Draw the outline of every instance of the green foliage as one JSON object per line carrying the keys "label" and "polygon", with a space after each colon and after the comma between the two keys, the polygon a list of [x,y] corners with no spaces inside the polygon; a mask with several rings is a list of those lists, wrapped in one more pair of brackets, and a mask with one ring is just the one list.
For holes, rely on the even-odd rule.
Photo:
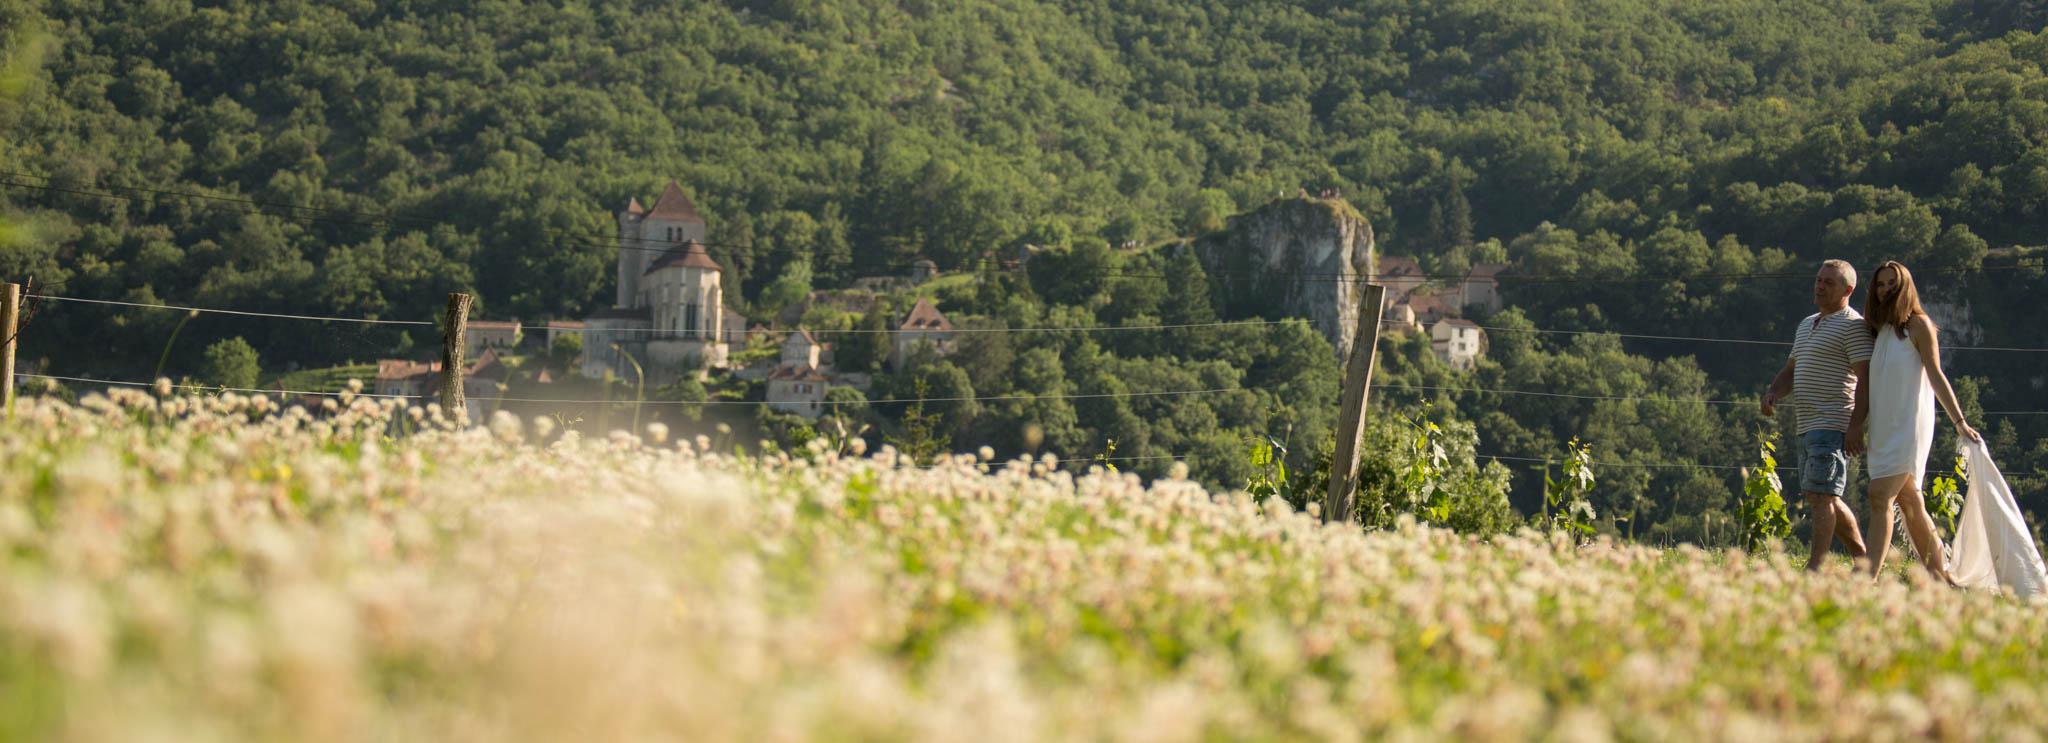
{"label": "green foliage", "polygon": [[1244,483],[1244,490],[1259,504],[1275,497],[1298,509],[1304,506],[1307,500],[1306,494],[1297,492],[1291,487],[1286,462],[1286,449],[1282,442],[1253,436],[1246,439],[1245,459],[1251,471]]}
{"label": "green foliage", "polygon": [[[1197,290],[1224,277],[1180,256],[1126,248],[1227,229],[1230,215],[1306,189],[1336,188],[1371,224],[1377,248],[1453,274],[1481,261],[1570,280],[1503,284],[1510,310],[1487,323],[1545,329],[1784,340],[1809,307],[1797,275],[1825,256],[1908,260],[1944,301],[1965,297],[1989,344],[2048,347],[2032,304],[2042,269],[1953,272],[2020,261],[2048,239],[2048,48],[2037,3],[1945,2],[1662,4],[1601,0],[1562,6],[1486,2],[1199,0],[1171,3],[691,3],[659,13],[612,5],[255,2],[120,4],[86,1],[0,7],[7,65],[0,79],[0,160],[73,193],[23,186],[0,191],[0,232],[23,238],[0,253],[0,276],[30,277],[67,295],[281,312],[418,320],[436,317],[446,291],[473,290],[491,317],[574,317],[611,305],[617,209],[677,178],[703,211],[731,302],[777,307],[862,276],[899,275],[919,256],[973,282],[945,300],[948,315],[1022,327],[1241,319],[1258,313]],[[1060,332],[1010,338],[1013,367],[956,360],[975,390],[1018,398],[945,414],[948,434],[1077,453],[1111,437],[1132,456],[1210,452],[1191,466],[1210,485],[1243,481],[1239,441],[1251,434],[1283,440],[1297,475],[1332,425],[1337,364],[1314,354],[1318,333],[1281,327],[1269,332],[1222,329],[1081,339]],[[1745,395],[1776,366],[1752,347],[1488,331],[1489,360],[1471,375],[1444,370],[1415,339],[1388,339],[1382,380],[1442,389],[1381,396],[1401,409],[1427,401],[1473,425],[1489,453],[1540,458],[1572,435],[1603,442],[1603,457],[1626,464],[1746,460],[1755,415],[1683,401]],[[40,318],[23,354],[50,367],[146,378],[159,350],[179,318],[148,309],[70,307]],[[275,366],[325,367],[432,343],[391,325],[309,331],[293,321],[194,321],[165,368],[194,368],[208,342],[242,336]],[[1733,520],[1730,483],[1675,468],[1617,468],[1591,502],[1674,539],[1702,540],[1712,519]],[[2020,382],[2039,373],[2022,354],[1974,354],[1986,409],[2040,410],[2048,397]],[[1150,384],[1229,389],[1229,394],[1090,402],[1047,396],[1145,390]],[[864,334],[836,339],[842,370],[879,370],[887,341]],[[121,187],[154,188],[287,205],[253,211],[237,201],[132,194]],[[2014,471],[2048,470],[2048,449],[2014,446]],[[2021,419],[2004,429],[2015,442],[2048,437],[2048,420]],[[1524,476],[1511,495],[1529,513],[1542,508],[1542,484]],[[2048,507],[2041,479],[2016,480],[2023,507]],[[1500,395],[1476,389],[1538,389],[1592,399]],[[1002,267],[1026,243],[1046,247],[1018,271]]]}
{"label": "green foliage", "polygon": [[1567,445],[1567,458],[1558,477],[1553,478],[1547,465],[1544,472],[1545,494],[1544,527],[1550,531],[1568,534],[1577,539],[1587,539],[1594,535],[1596,514],[1590,498],[1595,482],[1592,465],[1590,444],[1584,444],[1574,437]]}
{"label": "green foliage", "polygon": [[888,357],[892,337],[887,331],[892,329],[890,323],[891,316],[885,303],[877,302],[861,318],[856,328],[863,332],[835,334],[833,339],[836,367],[844,371],[865,372],[879,369]]}
{"label": "green foliage", "polygon": [[1115,473],[1119,471],[1115,463],[1116,459],[1115,455],[1117,448],[1117,441],[1112,438],[1105,441],[1102,451],[1092,457],[1091,461],[1108,472]]}
{"label": "green foliage", "polygon": [[[1963,498],[1957,478],[1949,475],[1937,475],[1931,478],[1929,487],[1925,495],[1926,510],[1943,532],[1953,535],[1961,512]],[[1954,470],[1959,473],[1965,472],[1967,459],[1959,456],[1955,459]]]}
{"label": "green foliage", "polygon": [[1743,496],[1737,513],[1742,531],[1742,544],[1744,549],[1753,551],[1786,538],[1791,532],[1791,524],[1782,492],[1782,483],[1777,471],[1776,435],[1763,434],[1758,437],[1758,460],[1756,466],[1746,472],[1743,484]]}
{"label": "green foliage", "polygon": [[940,433],[942,421],[938,413],[926,411],[922,401],[927,395],[929,388],[923,379],[918,379],[914,385],[915,399],[921,401],[911,403],[904,412],[897,433],[885,437],[885,441],[910,458],[919,466],[928,466],[946,449],[946,441]]}
{"label": "green foliage", "polygon": [[[674,380],[657,388],[651,399],[663,401],[699,403],[709,399],[708,391],[700,380],[693,374],[683,374]],[[677,405],[674,412],[684,419],[692,421],[702,420],[705,410],[705,405]]]}
{"label": "green foliage", "polygon": [[1369,529],[1393,528],[1403,516],[1473,535],[1488,536],[1505,533],[1521,524],[1508,502],[1508,473],[1498,462],[1480,466],[1476,456],[1477,433],[1468,423],[1436,423],[1419,416],[1413,420],[1397,415],[1385,414],[1372,417],[1360,452],[1357,518]]}
{"label": "green foliage", "polygon": [[762,290],[754,305],[757,314],[771,316],[804,300],[812,292],[812,271],[808,261],[799,259],[786,265],[781,273]]}
{"label": "green foliage", "polygon": [[549,366],[559,370],[570,371],[575,370],[584,350],[584,336],[580,333],[565,333],[555,338],[548,349]]}
{"label": "green foliage", "polygon": [[236,337],[217,342],[206,348],[200,378],[207,384],[230,388],[249,389],[254,388],[261,373],[258,354],[254,348],[242,338]]}

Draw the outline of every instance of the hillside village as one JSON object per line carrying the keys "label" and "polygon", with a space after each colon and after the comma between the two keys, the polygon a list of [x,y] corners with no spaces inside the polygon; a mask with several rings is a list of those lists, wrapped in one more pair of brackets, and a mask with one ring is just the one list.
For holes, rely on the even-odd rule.
{"label": "hillside village", "polygon": [[[764,384],[767,407],[812,421],[827,411],[827,393],[840,386],[868,394],[874,381],[869,373],[837,370],[832,346],[801,325],[802,309],[840,299],[842,309],[866,311],[882,292],[914,290],[940,274],[929,259],[916,260],[905,275],[864,277],[855,281],[854,302],[846,304],[847,292],[817,291],[768,322],[751,322],[728,298],[723,281],[725,271],[706,247],[706,222],[678,182],[671,180],[650,207],[633,198],[619,211],[615,303],[578,321],[551,320],[532,344],[520,319],[469,321],[465,338],[464,389],[472,418],[482,420],[491,414],[514,379],[505,357],[527,350],[549,353],[559,349],[579,349],[565,365],[584,380],[622,380],[651,390],[683,380],[708,381],[714,371],[734,380]],[[896,369],[921,348],[943,357],[953,350],[955,328],[930,297],[921,297],[888,333],[888,366]],[[374,388],[377,394],[427,398],[438,393],[443,366],[436,360],[383,359],[378,362]],[[553,371],[542,367],[525,380],[536,386],[558,387]],[[775,347],[775,354],[735,354],[751,347]]]}
{"label": "hillside village", "polygon": [[1463,317],[1466,308],[1481,308],[1487,315],[1504,309],[1497,278],[1506,267],[1502,264],[1477,263],[1460,279],[1444,282],[1431,282],[1415,258],[1399,256],[1378,257],[1373,281],[1385,287],[1384,323],[1390,332],[1426,334],[1437,357],[1456,370],[1471,371],[1485,354],[1486,334],[1479,325]]}
{"label": "hillside village", "polygon": [[[854,313],[869,311],[883,294],[911,292],[941,275],[931,259],[916,259],[904,274],[860,277],[846,290],[818,290],[772,317],[752,320],[744,314],[724,284],[725,269],[712,255],[705,219],[677,181],[671,180],[648,207],[634,196],[615,214],[619,231],[613,304],[578,320],[551,320],[536,328],[515,319],[469,321],[466,336],[465,392],[473,419],[487,418],[517,376],[507,360],[528,351],[545,355],[561,349],[577,348],[565,370],[584,380],[616,380],[652,390],[687,379],[702,383],[717,378],[762,385],[761,397],[769,409],[814,421],[829,410],[828,394],[837,387],[870,394],[875,380],[869,372],[838,369],[833,346],[801,322],[807,310],[818,305]],[[1384,332],[1425,334],[1436,357],[1455,370],[1470,372],[1485,355],[1485,330],[1463,316],[1467,307],[1492,313],[1503,309],[1497,279],[1503,264],[1475,264],[1460,281],[1432,281],[1414,257],[1377,256],[1370,279],[1385,286]],[[956,328],[931,297],[922,295],[886,329],[887,369],[898,369],[922,347],[941,357],[954,351]],[[383,359],[378,362],[374,388],[377,394],[427,398],[438,393],[441,364],[438,360]],[[562,387],[554,371],[544,366],[517,380],[540,387]],[[1037,250],[1028,245],[1011,265],[1027,262]],[[751,347],[774,352],[742,353]]]}

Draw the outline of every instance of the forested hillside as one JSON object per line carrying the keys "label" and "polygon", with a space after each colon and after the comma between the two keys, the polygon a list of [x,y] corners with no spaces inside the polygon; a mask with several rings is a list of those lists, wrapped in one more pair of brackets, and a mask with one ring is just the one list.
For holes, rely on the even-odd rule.
{"label": "forested hillside", "polygon": [[[2048,326],[2035,320],[2048,225],[2048,17],[2040,2],[1587,0],[1583,2],[1220,0],[617,3],[0,0],[10,51],[45,39],[55,44],[21,97],[0,103],[0,206],[30,233],[0,251],[0,276],[29,276],[67,295],[334,315],[428,319],[448,289],[474,288],[485,317],[570,318],[610,302],[616,208],[677,178],[709,218],[713,254],[753,302],[778,277],[808,273],[818,289],[901,270],[919,256],[989,280],[947,298],[964,321],[1019,326],[1121,324],[1215,312],[1164,300],[1205,280],[1163,252],[1127,251],[1223,228],[1229,216],[1299,190],[1337,189],[1372,223],[1381,253],[1416,255],[1433,274],[1458,275],[1474,260],[1507,261],[1507,313],[1481,320],[1494,327],[1777,340],[1809,309],[1810,267],[1822,257],[1907,261],[1935,300],[1968,308],[1981,346],[2048,348]],[[1290,324],[1259,334],[1173,339],[1007,336],[890,385],[966,395],[1242,385],[1243,395],[1096,404],[1055,399],[943,410],[956,445],[1014,444],[1027,423],[1070,451],[1207,455],[1197,474],[1237,485],[1252,473],[1226,459],[1247,435],[1281,437],[1301,459],[1329,430],[1338,367],[1314,333]],[[1724,400],[1753,395],[1780,362],[1777,347],[1494,331],[1488,361],[1472,374],[1452,374],[1412,340],[1390,344],[1382,380],[1397,385]],[[1747,406],[1530,397],[1438,390],[1380,395],[1402,409],[1420,401],[1482,453],[1553,458],[1574,435],[1594,443],[1599,461],[1752,463],[1754,434],[1770,425]],[[68,308],[39,317],[24,352],[60,370],[130,376],[152,370],[177,314]],[[272,363],[361,361],[433,339],[380,328],[307,328],[210,317],[185,329],[168,368],[194,369],[210,341],[243,335]],[[1601,513],[1642,513],[1669,538],[1695,538],[1733,499],[1728,472],[1645,468],[1603,472]],[[2040,353],[1957,351],[1949,366],[1973,411],[2048,411]],[[1981,421],[2013,471],[2048,471],[2048,415]],[[1048,268],[999,277],[987,260],[1030,244],[1054,247]]]}

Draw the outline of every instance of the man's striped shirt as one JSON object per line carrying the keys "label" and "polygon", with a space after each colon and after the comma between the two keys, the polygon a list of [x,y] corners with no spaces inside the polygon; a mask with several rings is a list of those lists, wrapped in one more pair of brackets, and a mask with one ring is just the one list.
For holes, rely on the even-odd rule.
{"label": "man's striped shirt", "polygon": [[1793,400],[1800,435],[1815,430],[1846,431],[1854,407],[1856,378],[1851,368],[1853,364],[1868,361],[1872,354],[1873,343],[1862,317],[1855,309],[1845,308],[1832,314],[1807,316],[1799,325],[1791,352],[1794,368]]}

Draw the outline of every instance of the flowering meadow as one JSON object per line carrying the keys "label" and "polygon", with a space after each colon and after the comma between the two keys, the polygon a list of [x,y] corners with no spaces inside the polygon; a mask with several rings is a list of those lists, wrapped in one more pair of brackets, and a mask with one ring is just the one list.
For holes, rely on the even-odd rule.
{"label": "flowering meadow", "polygon": [[730,443],[653,431],[598,436],[505,415],[466,431],[437,425],[438,411],[358,398],[307,409],[250,396],[180,397],[130,389],[71,403],[23,398],[0,434],[0,740],[496,740],[877,741],[1514,739],[1518,740],[2037,739],[2048,712],[2048,613],[2004,596],[1955,592],[1915,578],[1856,579],[1844,564],[1808,577],[1791,557],[1573,542],[1526,531],[1487,542],[1411,525],[1380,533],[1348,529],[1171,478],[1149,484],[1115,473],[1071,474],[1052,460],[996,462],[968,454],[919,470],[891,451],[736,455]]}

